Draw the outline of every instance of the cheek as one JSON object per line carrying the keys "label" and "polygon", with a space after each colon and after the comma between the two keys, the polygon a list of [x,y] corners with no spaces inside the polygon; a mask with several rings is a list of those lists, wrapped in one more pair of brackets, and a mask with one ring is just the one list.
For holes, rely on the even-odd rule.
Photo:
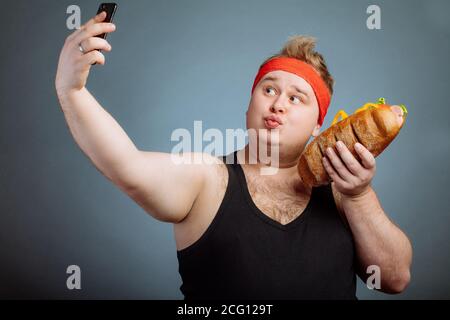
{"label": "cheek", "polygon": [[262,99],[258,97],[254,97],[251,101],[250,104],[249,109],[253,111],[251,112],[255,112],[253,113],[259,112],[264,109],[265,103],[264,99]]}
{"label": "cheek", "polygon": [[307,126],[312,123],[314,122],[315,123],[316,122],[316,118],[314,114],[314,112],[312,112],[304,107],[300,106],[297,106],[296,109],[292,109],[291,112],[291,118],[293,123],[298,124],[305,126],[306,125]]}
{"label": "cheek", "polygon": [[295,131],[299,134],[305,133],[308,137],[312,132],[317,123],[317,119],[318,113],[317,115],[313,112],[309,110],[295,110],[297,111],[291,112],[289,121],[291,129]]}
{"label": "cheek", "polygon": [[249,105],[247,112],[247,116],[248,120],[250,120],[256,117],[261,117],[261,116],[264,112],[265,108],[264,107],[264,103],[261,102],[263,101],[258,101],[258,99],[252,99],[252,100]]}
{"label": "cheek", "polygon": [[274,98],[263,94],[262,92],[256,92],[252,95],[250,103],[255,109],[261,109],[267,107],[268,103],[270,105],[272,99]]}
{"label": "cheek", "polygon": [[255,110],[254,106],[251,105],[250,104],[246,113],[246,120],[247,128],[254,126],[255,120],[258,113]]}

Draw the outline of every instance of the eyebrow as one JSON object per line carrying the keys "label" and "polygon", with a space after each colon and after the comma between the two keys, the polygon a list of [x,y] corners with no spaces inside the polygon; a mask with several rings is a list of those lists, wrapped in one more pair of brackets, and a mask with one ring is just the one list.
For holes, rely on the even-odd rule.
{"label": "eyebrow", "polygon": [[[292,87],[298,92],[305,95],[308,99],[309,97],[309,96],[305,91],[298,88],[297,86],[291,85],[291,87]],[[277,77],[269,76],[267,77],[262,80],[261,79],[261,83],[265,81],[275,81],[279,79]]]}

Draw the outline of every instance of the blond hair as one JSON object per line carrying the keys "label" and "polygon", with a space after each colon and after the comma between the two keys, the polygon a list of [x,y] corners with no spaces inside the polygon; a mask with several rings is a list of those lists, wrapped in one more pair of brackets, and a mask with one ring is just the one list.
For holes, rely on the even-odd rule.
{"label": "blond hair", "polygon": [[321,54],[314,50],[316,42],[315,38],[309,36],[297,35],[289,37],[283,48],[276,54],[268,58],[263,62],[261,66],[271,59],[278,57],[288,57],[297,59],[307,63],[313,67],[319,73],[321,77],[324,81],[331,95],[333,94],[333,90],[334,80],[330,74],[327,67],[324,59]]}

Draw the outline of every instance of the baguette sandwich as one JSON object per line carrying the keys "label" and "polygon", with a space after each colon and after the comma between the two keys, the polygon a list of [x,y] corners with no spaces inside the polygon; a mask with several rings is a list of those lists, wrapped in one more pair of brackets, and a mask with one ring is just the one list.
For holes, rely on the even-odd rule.
{"label": "baguette sandwich", "polygon": [[355,113],[349,116],[342,110],[338,112],[333,120],[332,125],[318,136],[310,143],[306,147],[299,160],[297,168],[300,175],[305,183],[314,187],[327,184],[331,181],[323,165],[322,160],[328,146],[337,150],[335,146],[337,141],[342,141],[353,155],[359,160],[359,157],[354,148],[355,143],[359,142],[364,146],[376,157],[388,146],[397,135],[402,127],[408,111],[404,105],[394,106],[387,105],[384,99],[380,98],[378,103],[368,103],[355,111]]}

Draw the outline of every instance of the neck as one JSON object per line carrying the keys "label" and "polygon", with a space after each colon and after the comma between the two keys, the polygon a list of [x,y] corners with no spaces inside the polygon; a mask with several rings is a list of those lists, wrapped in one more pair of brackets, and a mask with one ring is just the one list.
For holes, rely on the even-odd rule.
{"label": "neck", "polygon": [[[281,181],[288,186],[290,190],[294,189],[297,194],[311,194],[312,188],[304,184],[298,172],[297,165],[301,153],[294,156],[289,156],[283,155],[280,151],[280,159],[276,174],[268,176],[269,181]],[[249,162],[252,156],[257,156],[251,154],[248,145],[243,149],[237,151],[237,158],[238,162],[241,166],[246,168],[245,172],[253,172],[253,174],[257,174],[261,172],[260,168],[270,168],[271,166],[261,162],[258,160],[256,164]]]}
{"label": "neck", "polygon": [[[250,150],[248,143],[244,149],[238,150],[238,159],[239,163],[259,169],[264,168],[278,168],[278,173],[285,174],[290,174],[297,173],[297,166],[298,162],[301,152],[294,152],[286,150],[279,150],[279,155],[277,163],[275,164],[271,162],[265,163],[261,160],[259,156],[258,151]],[[268,156],[270,159],[270,154]]]}

